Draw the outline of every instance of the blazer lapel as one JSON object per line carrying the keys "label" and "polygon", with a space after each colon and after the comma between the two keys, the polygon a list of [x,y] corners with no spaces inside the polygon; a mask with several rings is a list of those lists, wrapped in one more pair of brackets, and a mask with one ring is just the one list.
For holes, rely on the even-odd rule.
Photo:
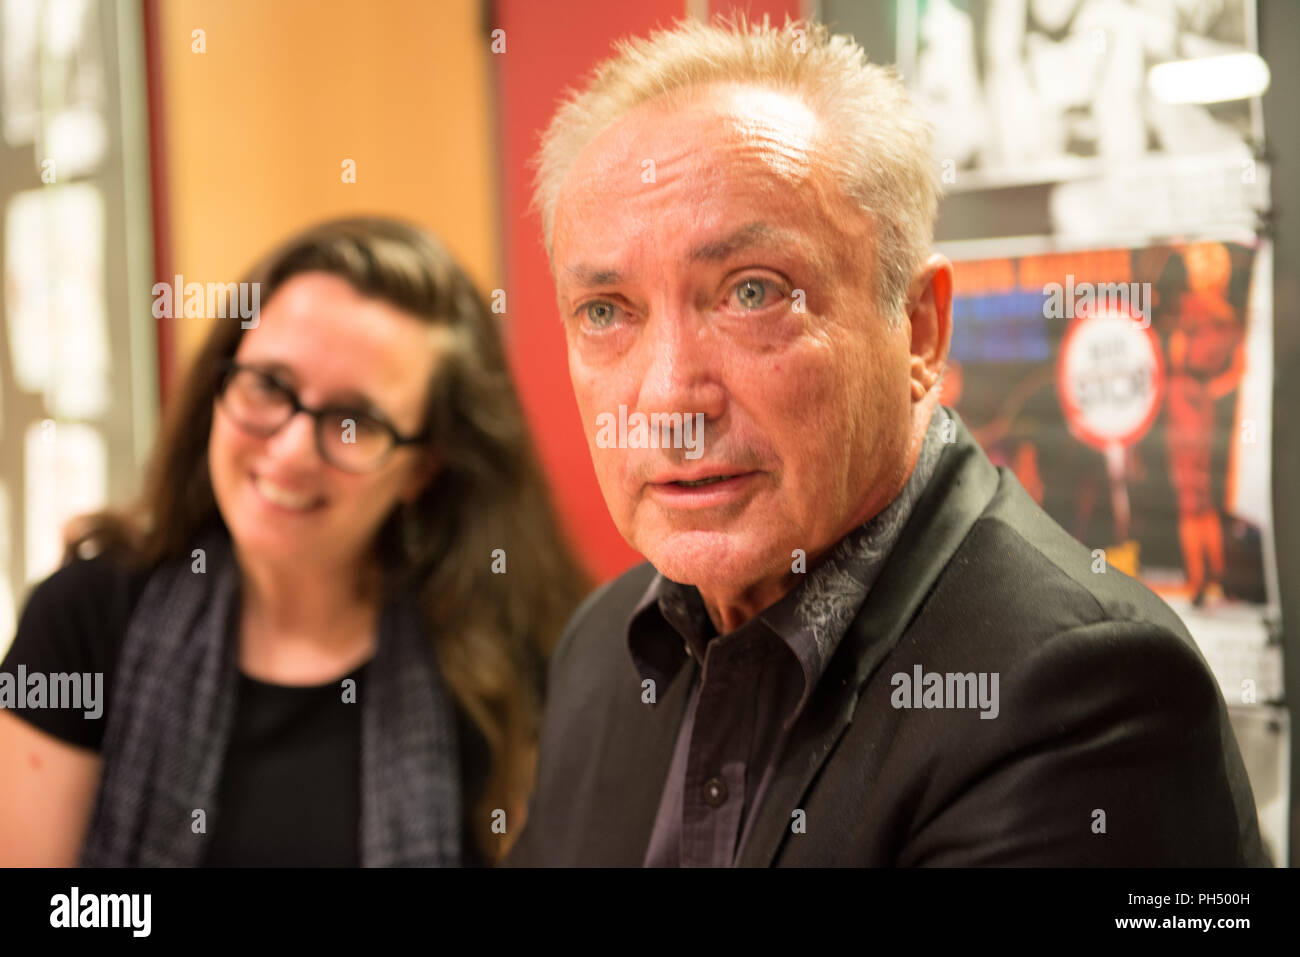
{"label": "blazer lapel", "polygon": [[809,786],[851,720],[862,687],[898,641],[923,600],[996,490],[999,474],[952,410],[947,410],[957,424],[955,442],[945,450],[866,601],[836,651],[798,723],[793,728],[738,862],[740,866],[770,866],[791,825],[791,813],[798,807]]}

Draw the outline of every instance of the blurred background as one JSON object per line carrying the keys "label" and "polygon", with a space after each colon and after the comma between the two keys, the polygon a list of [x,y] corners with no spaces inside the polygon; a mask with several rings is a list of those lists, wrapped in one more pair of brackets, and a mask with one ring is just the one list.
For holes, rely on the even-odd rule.
{"label": "blurred background", "polygon": [[[1220,680],[1253,782],[1265,837],[1279,865],[1295,854],[1294,755],[1287,703],[1300,687],[1300,509],[1285,491],[1300,485],[1300,448],[1284,412],[1300,406],[1300,294],[1294,265],[1300,255],[1300,139],[1294,100],[1300,89],[1300,3],[1287,0],[667,0],[374,0],[0,0],[0,655],[31,587],[59,564],[61,526],[71,515],[133,496],[162,411],[214,318],[202,310],[158,316],[155,286],[237,282],[255,257],[293,230],[346,213],[397,214],[436,231],[500,311],[515,373],[568,532],[598,581],[640,561],[614,529],[595,481],[574,400],[538,219],[528,213],[531,156],[559,95],[607,55],[615,38],[731,11],[817,19],[857,38],[874,62],[895,63],[933,124],[944,189],[937,241],[957,266],[956,330],[945,394],[983,444],[1070,533],[1160,593],[1185,619]],[[1128,290],[1144,322],[1118,321],[1087,299],[1101,288]]]}

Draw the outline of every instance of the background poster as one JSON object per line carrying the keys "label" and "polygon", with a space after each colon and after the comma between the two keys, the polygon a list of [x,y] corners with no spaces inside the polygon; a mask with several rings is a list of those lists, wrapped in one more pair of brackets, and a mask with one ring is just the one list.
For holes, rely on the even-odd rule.
{"label": "background poster", "polygon": [[[1271,249],[1266,240],[1246,234],[1148,245],[1063,249],[1048,240],[1021,239],[955,243],[942,247],[956,267],[954,329],[943,402],[956,408],[995,464],[1006,466],[1059,524],[1091,549],[1104,549],[1107,563],[1141,579],[1179,612],[1211,663],[1231,704],[1281,700],[1280,656],[1272,642],[1278,608],[1270,500],[1271,396]],[[1071,333],[1081,322],[1101,320],[1103,288],[1132,292],[1131,332],[1117,341]],[[1087,422],[1090,414],[1126,438],[1108,445]]]}

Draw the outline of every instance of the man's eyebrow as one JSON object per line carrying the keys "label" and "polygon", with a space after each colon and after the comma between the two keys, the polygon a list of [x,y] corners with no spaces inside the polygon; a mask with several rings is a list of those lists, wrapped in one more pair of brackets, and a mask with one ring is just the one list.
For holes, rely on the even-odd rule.
{"label": "man's eyebrow", "polygon": [[577,285],[586,287],[616,285],[622,282],[622,274],[615,269],[603,269],[587,264],[580,264],[565,267],[565,272]]}
{"label": "man's eyebrow", "polygon": [[706,242],[694,248],[688,256],[690,262],[714,262],[723,260],[738,252],[756,245],[780,239],[786,233],[763,222],[754,222],[745,225],[717,240]]}

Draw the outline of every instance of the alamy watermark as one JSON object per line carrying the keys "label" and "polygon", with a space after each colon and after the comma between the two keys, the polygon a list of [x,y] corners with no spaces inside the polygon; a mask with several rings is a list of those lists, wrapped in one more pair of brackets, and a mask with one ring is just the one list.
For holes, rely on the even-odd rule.
{"label": "alamy watermark", "polygon": [[596,415],[596,444],[601,449],[614,448],[677,448],[686,450],[684,458],[691,460],[701,458],[705,413],[651,413],[633,412],[629,416],[626,405],[619,405],[617,416],[609,411]]}
{"label": "alamy watermark", "polygon": [[1119,313],[1134,316],[1139,328],[1145,329],[1150,326],[1152,298],[1152,283],[1123,282],[1107,283],[1075,282],[1074,274],[1066,274],[1064,284],[1055,282],[1045,284],[1043,288],[1044,297],[1043,317],[1050,319],[1074,319],[1076,315]]}
{"label": "alamy watermark", "polygon": [[153,305],[152,313],[155,318],[177,318],[179,314],[187,318],[241,318],[241,328],[250,329],[257,327],[260,304],[260,282],[207,282],[185,282],[182,274],[175,274],[173,284],[158,282],[152,286]]}
{"label": "alamy watermark", "polygon": [[947,709],[980,708],[980,719],[995,719],[999,713],[999,673],[978,672],[952,673],[924,672],[921,665],[916,664],[911,675],[905,672],[895,673],[890,680],[894,690],[891,695],[891,705],[897,709]]}
{"label": "alamy watermark", "polygon": [[119,928],[130,929],[134,937],[148,937],[151,932],[151,893],[145,893],[82,893],[78,886],[73,886],[68,894],[56,894],[51,897],[50,926],[54,928]]}
{"label": "alamy watermark", "polygon": [[28,672],[25,665],[18,665],[16,674],[0,672],[0,709],[13,710],[42,709],[60,709],[83,710],[87,719],[99,719],[103,713],[103,673],[60,673]]}

